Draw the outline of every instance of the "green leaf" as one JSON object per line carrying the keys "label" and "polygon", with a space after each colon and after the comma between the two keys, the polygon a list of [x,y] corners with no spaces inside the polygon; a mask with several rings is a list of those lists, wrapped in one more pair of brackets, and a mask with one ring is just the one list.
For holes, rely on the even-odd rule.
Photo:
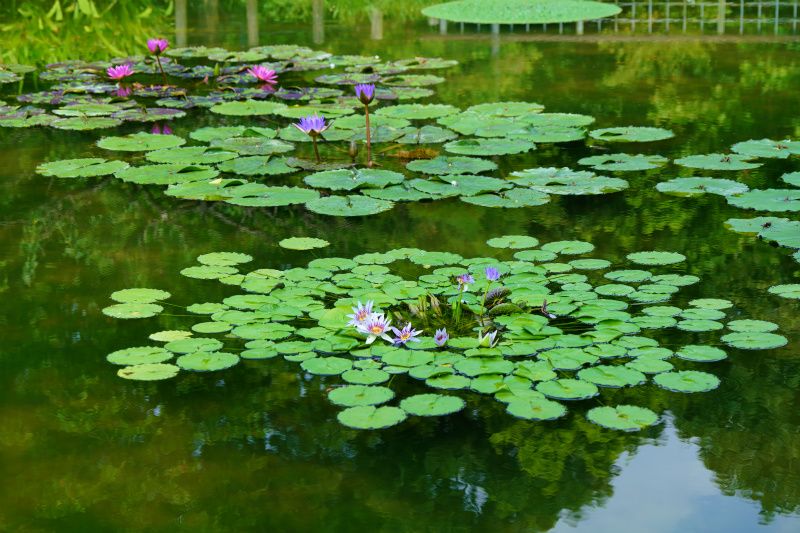
{"label": "green leaf", "polygon": [[391,400],[395,395],[393,391],[386,387],[378,386],[348,385],[333,389],[328,395],[329,400],[333,403],[345,407],[349,407],[373,405],[384,403]]}
{"label": "green leaf", "polygon": [[676,392],[692,393],[697,392],[706,392],[715,389],[719,386],[720,382],[718,378],[712,374],[698,371],[681,371],[677,372],[666,372],[655,375],[653,379],[656,384],[664,389]]}
{"label": "green leaf", "polygon": [[403,399],[400,403],[400,408],[410,415],[419,416],[442,416],[451,414],[462,410],[465,406],[464,400],[455,396],[450,396],[438,394],[419,394]]}
{"label": "green leaf", "polygon": [[322,239],[305,237],[293,237],[284,239],[279,242],[279,246],[287,249],[296,250],[307,250],[326,247],[331,244],[327,241]]}
{"label": "green leaf", "polygon": [[540,421],[547,420],[553,420],[562,417],[566,414],[566,407],[559,403],[551,400],[536,398],[531,399],[515,399],[509,402],[507,406],[507,412],[513,416],[524,419]]}
{"label": "green leaf", "polygon": [[118,151],[149,151],[176,147],[182,145],[186,142],[183,138],[172,135],[153,134],[141,132],[119,137],[105,137],[97,141],[97,146],[104,149]]}
{"label": "green leaf", "polygon": [[179,372],[179,367],[171,364],[155,363],[150,364],[145,364],[130,366],[118,370],[117,375],[122,378],[131,380],[144,381],[152,381],[168,379],[176,376]]}
{"label": "green leaf", "polygon": [[640,430],[658,423],[658,415],[649,409],[639,407],[630,405],[620,405],[616,407],[607,406],[591,408],[586,415],[588,420],[604,428],[612,429],[631,432]]}
{"label": "green leaf", "polygon": [[120,350],[110,353],[107,357],[107,361],[112,364],[119,365],[135,365],[159,363],[167,361],[173,357],[173,353],[161,347],[145,346],[141,347],[133,347]]}
{"label": "green leaf", "polygon": [[307,209],[313,212],[331,216],[341,216],[345,217],[366,216],[379,213],[390,209],[394,206],[393,202],[362,196],[351,195],[349,196],[330,196],[308,201],[306,204]]}
{"label": "green leaf", "polygon": [[117,291],[111,294],[111,299],[121,303],[153,303],[159,301],[168,299],[171,296],[170,293],[162,290],[145,288],[133,288],[131,289],[125,289]]}
{"label": "green leaf", "polygon": [[346,409],[338,414],[337,418],[341,424],[354,429],[382,429],[396,425],[405,420],[407,416],[404,410],[397,407],[383,406],[377,408],[373,406],[359,406]]}
{"label": "green leaf", "polygon": [[200,372],[204,372],[221,370],[229,368],[235,365],[239,362],[239,358],[236,354],[221,352],[197,352],[180,356],[176,361],[177,365],[184,370]]}

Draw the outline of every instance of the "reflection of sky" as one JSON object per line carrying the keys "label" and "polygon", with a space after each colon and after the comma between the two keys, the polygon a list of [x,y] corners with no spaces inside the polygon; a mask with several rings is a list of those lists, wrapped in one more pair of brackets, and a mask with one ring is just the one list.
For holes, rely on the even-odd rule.
{"label": "reflection of sky", "polygon": [[741,533],[756,531],[796,533],[800,530],[800,516],[778,516],[769,524],[760,523],[759,506],[750,500],[722,495],[713,480],[713,474],[707,470],[698,457],[697,445],[678,440],[674,427],[668,423],[662,442],[657,445],[650,444],[639,447],[633,457],[624,454],[618,462],[621,472],[613,481],[614,495],[600,508],[585,508],[581,520],[562,518],[550,532],[565,532],[584,531],[594,533]]}

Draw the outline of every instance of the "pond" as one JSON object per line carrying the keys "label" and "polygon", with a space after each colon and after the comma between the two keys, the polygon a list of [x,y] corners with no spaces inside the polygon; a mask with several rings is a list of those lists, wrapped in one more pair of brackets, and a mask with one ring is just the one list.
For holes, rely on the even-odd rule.
{"label": "pond", "polygon": [[[266,45],[297,45],[328,53],[311,68],[278,73],[281,90],[315,85],[350,92],[353,85],[320,84],[315,78],[354,66],[434,58],[454,61],[385,74],[373,107],[375,169],[364,171],[365,145],[358,136],[363,105],[323,107],[340,139],[356,138],[361,174],[320,174],[310,143],[289,125],[301,116],[287,93],[243,104],[211,102],[154,122],[135,106],[114,109],[136,119],[101,129],[71,130],[48,126],[0,127],[0,285],[2,289],[0,370],[0,530],[16,531],[196,530],[201,531],[527,531],[702,532],[797,531],[800,527],[800,369],[797,289],[773,289],[800,283],[797,226],[774,218],[748,223],[727,221],[767,216],[797,221],[797,95],[800,78],[800,46],[789,19],[774,36],[770,20],[739,33],[739,21],[710,14],[705,28],[639,24],[570,25],[492,27],[438,23],[418,14],[425,2],[208,2],[130,2],[119,34],[81,40],[64,30],[54,42],[22,15],[0,10],[20,31],[0,58],[35,65],[66,59],[107,60],[122,54],[141,54],[155,30],[178,46],[222,47],[233,52]],[[426,326],[421,350],[373,349],[325,326],[340,316],[320,312],[343,294],[424,321],[397,302],[430,293],[450,302],[463,297],[452,277],[468,270],[477,280],[465,298],[463,313],[483,316],[481,292],[506,284],[534,309],[522,325],[496,309],[500,345],[479,348],[444,317],[452,336],[452,357],[457,373],[434,374],[433,326]],[[599,345],[652,351],[624,374],[581,376],[602,386],[566,402],[542,383],[524,394],[541,420],[493,398],[491,376],[509,384],[527,380],[542,367],[521,364],[514,345],[534,346],[551,327],[563,328],[559,353],[538,357],[569,381],[575,345],[584,356]],[[353,401],[339,372],[308,362],[307,350],[361,359],[351,383],[385,383],[394,401],[432,392],[459,399],[448,416],[412,416],[433,408],[407,405],[385,429],[356,429],[364,420],[340,415]],[[218,339],[247,361],[207,373],[208,360],[183,359],[181,372],[163,381],[122,380],[105,356],[130,347],[157,346],[153,359],[195,326],[195,336]],[[125,161],[114,176],[59,178],[39,165],[78,157]],[[621,404],[640,406],[659,416],[631,432],[603,428],[589,410]],[[204,172],[205,189],[181,189],[135,170],[155,163],[177,165],[171,173]],[[177,152],[171,136],[144,136],[164,152],[120,151],[118,137],[152,132],[154,126],[205,150]],[[16,107],[18,96],[50,90],[56,79],[27,73],[23,81],[0,85],[0,100]],[[174,77],[172,58],[163,56],[171,80],[194,96],[214,92],[203,78]],[[264,304],[275,317],[269,330],[253,327],[228,307],[249,311]],[[323,161],[349,162],[348,141],[319,141]],[[464,163],[426,159],[422,147],[444,157],[477,157],[459,175],[430,168]],[[214,188],[238,173],[256,192],[225,196]],[[701,385],[664,381],[660,369],[703,372]],[[259,153],[274,157],[274,173],[247,173]],[[606,388],[631,374],[647,376],[638,387]],[[170,297],[123,293],[128,288],[165,289]],[[575,320],[588,294],[605,302]],[[325,199],[357,196],[367,212]],[[256,127],[230,138],[211,127]],[[500,281],[487,287],[485,266],[499,266]],[[623,129],[627,142],[601,129],[633,126],[659,129]],[[137,82],[161,83],[155,64]],[[541,302],[543,282],[555,280],[552,298]],[[520,132],[508,118],[536,116]],[[312,280],[328,282],[324,298],[310,289]],[[112,23],[102,16],[92,23],[100,36]],[[424,123],[434,143],[415,144]],[[162,107],[178,108],[185,95],[173,94]],[[253,87],[229,72],[230,86]],[[135,94],[132,100],[154,107],[154,99]],[[185,307],[226,300],[223,307]],[[391,90],[410,99],[383,100]],[[595,341],[569,345],[590,332]],[[658,347],[629,338],[657,338]],[[605,371],[617,355],[602,354]],[[778,143],[736,144],[764,138]],[[442,385],[459,377],[469,385]],[[274,106],[254,116],[251,107]]]}

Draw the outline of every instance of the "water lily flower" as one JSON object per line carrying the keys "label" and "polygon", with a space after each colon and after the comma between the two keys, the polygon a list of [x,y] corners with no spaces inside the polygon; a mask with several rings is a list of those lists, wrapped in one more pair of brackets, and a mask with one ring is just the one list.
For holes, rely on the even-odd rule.
{"label": "water lily flower", "polygon": [[365,106],[371,103],[374,98],[375,88],[375,84],[357,84],[355,87],[355,93],[357,97]]}
{"label": "water lily flower", "polygon": [[484,335],[478,334],[479,347],[488,347],[490,348],[495,346],[497,342],[496,336],[498,332],[496,330],[491,332]]}
{"label": "water lily flower", "polygon": [[311,116],[302,117],[299,123],[293,123],[292,125],[298,129],[311,137],[316,158],[317,164],[321,163],[321,159],[318,151],[317,138],[332,125],[326,122],[324,118],[316,115],[309,115]]}
{"label": "water lily flower", "polygon": [[135,73],[134,72],[130,64],[124,64],[122,65],[109,67],[106,72],[109,77],[113,80],[117,80],[118,81]]}
{"label": "water lily flower", "polygon": [[391,328],[394,333],[395,333],[396,337],[393,341],[393,344],[398,345],[404,345],[408,342],[419,342],[420,340],[416,338],[421,332],[413,329],[410,323],[407,323],[405,327],[401,331],[394,327]]}
{"label": "water lily flower", "polygon": [[501,275],[498,269],[494,267],[485,267],[485,273],[486,279],[491,282],[500,279]]}
{"label": "water lily flower", "polygon": [[447,342],[449,338],[446,328],[436,330],[434,337],[434,341],[437,347],[443,347]]}
{"label": "water lily flower", "polygon": [[359,331],[367,335],[366,344],[372,344],[378,337],[390,342],[394,341],[388,336],[387,332],[390,328],[391,320],[386,318],[381,312],[380,314],[372,314],[366,322],[358,327]]}
{"label": "water lily flower", "polygon": [[278,78],[276,71],[272,70],[260,65],[255,65],[248,69],[247,68],[247,72],[258,80],[263,82],[266,84],[271,86],[277,84]]}
{"label": "water lily flower", "polygon": [[152,55],[160,55],[169,48],[169,42],[165,39],[160,38],[156,39],[147,39],[147,47]]}
{"label": "water lily flower", "polygon": [[347,324],[357,327],[367,322],[367,320],[371,317],[373,313],[372,311],[374,303],[373,301],[367,301],[365,305],[358,301],[357,306],[352,308],[353,314],[346,316],[351,319]]}
{"label": "water lily flower", "polygon": [[468,273],[458,275],[456,279],[460,288],[461,288],[465,291],[468,290],[469,284],[473,284],[475,281],[473,276]]}
{"label": "water lily flower", "polygon": [[152,127],[151,132],[151,134],[171,135],[173,132],[169,126],[165,124],[162,128],[160,125],[156,124]]}
{"label": "water lily flower", "polygon": [[367,144],[367,167],[371,168],[373,165],[371,147],[371,132],[369,116],[369,105],[374,98],[375,88],[374,84],[357,84],[355,87],[355,94],[364,106],[365,110],[366,146]]}

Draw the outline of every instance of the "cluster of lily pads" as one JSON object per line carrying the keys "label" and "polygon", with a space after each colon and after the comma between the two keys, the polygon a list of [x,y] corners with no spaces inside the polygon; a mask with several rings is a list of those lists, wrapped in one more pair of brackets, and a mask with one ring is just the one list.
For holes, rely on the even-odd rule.
{"label": "cluster of lily pads", "polygon": [[[680,177],[658,183],[657,189],[668,194],[683,196],[696,196],[709,193],[724,196],[729,204],[742,209],[777,213],[800,212],[800,188],[788,188],[750,189],[747,185],[731,179],[707,177]],[[710,154],[689,156],[674,160],[678,164],[697,169],[723,171],[751,170],[763,166],[759,159],[787,159],[791,156],[800,154],[800,142],[789,140],[777,141],[769,139],[744,141],[734,144],[730,154]],[[747,219],[729,219],[726,224],[732,230],[748,234],[753,234],[770,243],[795,250],[794,258],[800,262],[800,222],[780,217],[766,216]],[[800,186],[800,172],[789,172],[780,176],[783,182],[794,187]]]}
{"label": "cluster of lily pads", "polygon": [[[653,384],[666,390],[685,393],[708,391],[718,387],[719,379],[711,373],[690,368],[694,363],[710,364],[728,357],[711,335],[718,332],[724,345],[744,350],[777,348],[787,343],[773,322],[745,319],[731,301],[715,298],[693,299],[680,306],[668,303],[683,287],[700,281],[679,265],[687,259],[677,252],[645,251],[628,254],[627,260],[636,266],[627,269],[600,258],[582,257],[595,249],[590,242],[561,241],[542,244],[534,237],[513,235],[490,239],[487,243],[507,259],[495,257],[465,258],[457,254],[404,248],[346,258],[334,257],[313,259],[305,268],[242,270],[253,258],[243,253],[217,252],[198,256],[198,264],[180,271],[189,278],[217,281],[242,290],[217,302],[197,302],[185,308],[201,320],[182,330],[155,331],[149,338],[157,344],[119,349],[106,357],[122,378],[147,381],[173,378],[181,372],[219,371],[249,360],[283,359],[299,363],[304,373],[341,381],[331,382],[330,401],[343,409],[337,419],[348,428],[375,429],[396,425],[410,416],[437,416],[457,412],[466,405],[462,393],[486,394],[503,403],[511,415],[530,420],[553,420],[566,415],[565,403],[594,399],[605,390]],[[131,288],[112,293],[113,304],[103,310],[106,315],[123,319],[156,317],[171,293],[159,289]],[[613,429],[638,430],[658,422],[658,414],[641,406],[593,406],[585,415],[593,422]],[[462,307],[469,326],[466,330],[451,322],[436,332],[426,321],[431,309]],[[390,385],[400,380],[433,389],[401,399],[397,405],[385,405],[396,397]],[[656,337],[670,327],[684,333],[688,341],[677,348],[661,344]],[[299,250],[328,245],[320,239],[290,238],[280,245]],[[408,278],[392,272],[389,265],[410,262],[421,274]],[[388,337],[388,320],[407,327]]]}

